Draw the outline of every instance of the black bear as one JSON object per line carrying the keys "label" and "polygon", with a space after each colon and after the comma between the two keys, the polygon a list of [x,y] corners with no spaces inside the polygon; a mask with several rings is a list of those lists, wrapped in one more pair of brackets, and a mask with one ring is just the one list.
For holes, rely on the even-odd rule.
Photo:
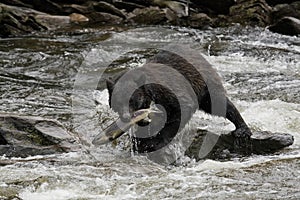
{"label": "black bear", "polygon": [[190,119],[194,112],[198,109],[202,110],[207,113],[225,117],[233,123],[236,128],[232,133],[236,141],[237,146],[245,144],[251,136],[251,132],[249,128],[234,105],[227,97],[218,74],[206,60],[199,54],[187,47],[177,46],[168,50],[161,50],[149,60],[146,64],[141,67],[123,72],[116,77],[108,79],[106,83],[109,94],[109,101],[110,107],[118,113],[122,121],[129,121],[134,112],[140,109],[149,108],[151,102],[158,104],[163,112],[151,118],[151,122],[147,121],[140,121],[133,140],[134,144],[133,146],[134,150],[141,153],[146,152],[152,152],[161,148],[167,145],[185,125]]}

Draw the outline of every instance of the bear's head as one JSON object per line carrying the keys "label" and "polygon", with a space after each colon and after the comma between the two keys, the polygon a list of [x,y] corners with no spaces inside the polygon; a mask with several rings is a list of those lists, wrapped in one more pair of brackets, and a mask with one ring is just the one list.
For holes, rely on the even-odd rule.
{"label": "bear's head", "polygon": [[127,122],[129,121],[131,117],[134,112],[140,109],[148,108],[151,102],[151,101],[146,93],[144,85],[145,83],[145,76],[139,73],[135,73],[134,70],[128,72],[122,73],[115,79],[110,78],[106,82],[107,87],[109,94],[109,104],[112,109],[119,114],[122,121]]}

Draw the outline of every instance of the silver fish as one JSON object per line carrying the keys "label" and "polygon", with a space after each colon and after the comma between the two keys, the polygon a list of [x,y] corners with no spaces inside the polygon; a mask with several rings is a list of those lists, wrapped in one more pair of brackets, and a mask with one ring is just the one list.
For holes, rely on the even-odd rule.
{"label": "silver fish", "polygon": [[105,144],[116,139],[122,135],[132,127],[133,125],[142,120],[146,120],[150,122],[151,122],[151,114],[156,113],[162,113],[162,111],[156,107],[156,105],[152,101],[148,109],[141,109],[134,112],[132,116],[130,121],[126,123],[122,122],[123,121],[119,118],[114,122],[101,133],[97,135],[96,136],[92,142],[93,145],[100,145]]}

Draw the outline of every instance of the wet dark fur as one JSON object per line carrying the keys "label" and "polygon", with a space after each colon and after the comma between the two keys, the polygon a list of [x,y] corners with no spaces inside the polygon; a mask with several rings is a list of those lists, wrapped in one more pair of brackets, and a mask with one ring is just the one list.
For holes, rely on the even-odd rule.
{"label": "wet dark fur", "polygon": [[[126,93],[126,87],[130,84],[136,84],[143,85],[136,90],[131,97],[129,103],[129,112],[131,113],[139,109],[148,108],[152,101],[163,106],[166,111],[166,116],[162,116],[157,115],[157,119],[154,119],[151,123],[157,123],[165,117],[167,120],[163,128],[155,135],[150,135],[147,137],[139,137],[137,136],[133,139],[135,143],[134,150],[140,152],[151,152],[159,149],[167,145],[181,128],[179,123],[186,124],[189,120],[197,108],[211,114],[211,93],[213,92],[223,98],[224,96],[226,108],[226,118],[232,122],[237,129],[231,133],[235,136],[237,145],[243,145],[243,141],[249,139],[251,132],[238,111],[231,101],[227,98],[219,77],[216,72],[203,57],[199,57],[201,64],[198,70],[186,60],[180,56],[171,52],[162,50],[149,61],[144,67],[136,69],[139,72],[143,73],[146,77],[150,77],[156,81],[148,83],[143,76],[128,78],[115,93],[116,103],[112,106],[112,94],[118,80],[122,77],[124,73],[113,79],[107,81],[107,86],[109,93],[110,106],[119,113],[120,117],[126,116],[122,109],[124,106],[122,102],[118,103]],[[178,72],[188,81],[190,85],[186,85],[179,81],[180,76],[174,75],[168,76],[164,71],[161,64],[167,65]],[[183,103],[181,106],[175,93],[167,88],[162,85],[169,84],[178,89],[176,92],[181,98]],[[217,90],[209,92],[207,83],[214,86]],[[143,122],[138,123],[141,127],[148,124]],[[153,125],[152,132],[155,132],[157,128]],[[193,94],[196,94],[197,101],[193,98]],[[221,112],[213,114],[222,116]],[[136,132],[138,136],[139,128]]]}

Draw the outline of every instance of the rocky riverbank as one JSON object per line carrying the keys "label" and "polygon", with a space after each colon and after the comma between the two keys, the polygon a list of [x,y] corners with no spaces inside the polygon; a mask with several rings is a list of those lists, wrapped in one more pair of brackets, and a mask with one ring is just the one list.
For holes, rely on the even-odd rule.
{"label": "rocky riverbank", "polygon": [[39,31],[53,31],[73,27],[77,28],[105,26],[120,26],[151,25],[166,25],[183,26],[201,29],[212,27],[220,27],[229,26],[235,23],[246,25],[266,27],[275,32],[288,35],[300,35],[300,1],[290,0],[205,0],[201,1],[193,0],[179,0],[175,1],[163,0],[114,0],[96,1],[74,0],[38,0],[34,1],[24,0],[2,0],[0,4],[0,37],[11,37]]}

